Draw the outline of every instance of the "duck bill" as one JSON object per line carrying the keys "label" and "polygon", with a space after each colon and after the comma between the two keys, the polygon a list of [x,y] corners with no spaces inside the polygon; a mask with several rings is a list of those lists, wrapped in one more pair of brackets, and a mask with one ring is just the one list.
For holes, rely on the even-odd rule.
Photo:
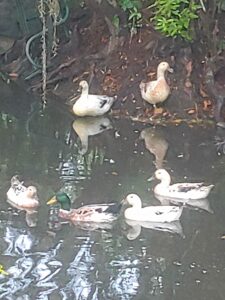
{"label": "duck bill", "polygon": [[173,69],[169,67],[167,70],[169,71],[167,72],[173,73],[175,71]]}
{"label": "duck bill", "polygon": [[57,203],[57,200],[55,196],[51,198],[47,203],[47,205],[52,205]]}

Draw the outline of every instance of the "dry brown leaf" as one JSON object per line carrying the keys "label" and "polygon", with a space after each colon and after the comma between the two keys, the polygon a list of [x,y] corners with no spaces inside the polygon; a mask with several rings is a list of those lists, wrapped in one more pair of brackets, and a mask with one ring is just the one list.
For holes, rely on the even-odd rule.
{"label": "dry brown leaf", "polygon": [[152,77],[157,74],[156,73],[156,72],[151,72],[147,73],[147,75],[148,77]]}
{"label": "dry brown leaf", "polygon": [[15,79],[19,77],[18,73],[12,72],[13,73],[9,73],[9,76],[13,79]]}
{"label": "dry brown leaf", "polygon": [[188,62],[185,66],[185,67],[187,71],[187,76],[188,78],[191,74],[193,68],[192,65],[192,61],[191,60],[189,61]]}
{"label": "dry brown leaf", "polygon": [[162,114],[163,112],[163,108],[159,107],[160,108],[155,108],[154,111],[154,115]]}
{"label": "dry brown leaf", "polygon": [[181,119],[174,119],[170,121],[172,122],[171,123],[179,124],[183,122],[183,120]]}
{"label": "dry brown leaf", "polygon": [[207,93],[205,91],[202,84],[200,84],[200,91],[199,91],[201,96],[205,98],[205,97],[209,97]]}
{"label": "dry brown leaf", "polygon": [[210,110],[212,106],[212,104],[211,100],[207,99],[208,100],[204,100],[203,103],[203,110],[206,111]]}
{"label": "dry brown leaf", "polygon": [[186,111],[188,112],[187,113],[190,115],[196,113],[196,110],[194,109],[190,109]]}
{"label": "dry brown leaf", "polygon": [[111,175],[118,176],[118,173],[114,171],[110,173],[113,174]]}

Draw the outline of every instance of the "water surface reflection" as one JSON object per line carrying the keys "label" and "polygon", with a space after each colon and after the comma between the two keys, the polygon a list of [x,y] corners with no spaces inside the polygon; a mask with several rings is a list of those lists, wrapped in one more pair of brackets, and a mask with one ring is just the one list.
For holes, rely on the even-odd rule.
{"label": "water surface reflection", "polygon": [[[222,154],[218,156],[215,143],[216,129],[212,127],[194,127],[190,128],[186,125],[153,128],[148,125],[131,122],[127,120],[110,120],[110,130],[97,130],[102,123],[97,121],[88,135],[96,135],[80,146],[80,139],[73,129],[77,120],[50,103],[44,112],[36,104],[21,115],[13,111],[12,107],[17,111],[18,103],[8,108],[3,101],[0,122],[0,137],[4,145],[0,154],[1,198],[0,225],[0,262],[8,272],[8,276],[0,275],[0,299],[132,299],[223,299],[225,294],[224,241],[220,238],[225,232],[224,210],[225,176],[224,170],[225,158]],[[209,198],[197,203],[186,203],[180,222],[168,224],[147,224],[127,222],[122,217],[110,226],[103,227],[90,224],[62,224],[58,227],[49,227],[49,217],[56,221],[49,213],[45,202],[58,190],[66,191],[73,200],[73,207],[95,203],[106,203],[120,201],[126,194],[134,192],[140,195],[145,205],[159,205],[160,201],[153,196],[152,189],[156,183],[146,181],[154,172],[156,167],[163,166],[171,172],[174,182],[184,181],[204,181],[216,185]],[[10,184],[10,178],[15,174],[21,174],[26,184],[33,183],[38,187],[41,206],[38,213],[36,226],[28,227],[25,212],[11,208],[6,201],[6,193]],[[144,144],[140,136],[145,140]]]}

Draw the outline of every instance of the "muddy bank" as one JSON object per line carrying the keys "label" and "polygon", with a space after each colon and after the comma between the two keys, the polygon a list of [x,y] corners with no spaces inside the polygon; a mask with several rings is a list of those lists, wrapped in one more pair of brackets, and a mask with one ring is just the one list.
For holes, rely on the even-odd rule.
{"label": "muddy bank", "polygon": [[[70,39],[62,38],[58,46],[58,55],[53,59],[48,69],[47,80],[48,97],[52,97],[61,103],[66,103],[69,111],[73,101],[70,99],[79,94],[77,92],[79,80],[86,79],[90,84],[91,93],[97,93],[111,95],[117,95],[118,99],[113,108],[113,115],[118,116],[137,116],[145,120],[152,116],[153,111],[152,106],[142,100],[139,85],[142,80],[150,80],[155,78],[157,65],[162,61],[167,61],[174,70],[173,74],[168,74],[167,79],[171,87],[171,94],[164,104],[159,112],[159,117],[171,118],[184,118],[193,119],[213,117],[213,100],[204,87],[204,65],[193,51],[193,44],[163,37],[152,28],[151,24],[143,26],[136,35],[132,36],[127,28],[123,28],[118,34],[108,17],[104,17],[101,13],[97,16],[89,7],[84,10],[71,10],[66,25],[71,32]],[[32,68],[23,56],[5,65],[4,70],[9,73],[15,73],[22,78],[24,68],[32,74]],[[41,70],[26,80],[27,88],[30,92],[37,94],[41,92]]]}

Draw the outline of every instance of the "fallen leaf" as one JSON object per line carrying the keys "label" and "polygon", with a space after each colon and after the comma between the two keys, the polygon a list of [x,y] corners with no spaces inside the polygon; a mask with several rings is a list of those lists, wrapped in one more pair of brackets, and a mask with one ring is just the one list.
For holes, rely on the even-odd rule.
{"label": "fallen leaf", "polygon": [[203,87],[201,83],[200,87],[200,91],[199,91],[201,96],[205,98],[205,97],[209,97],[207,93],[205,92]]}
{"label": "fallen leaf", "polygon": [[190,109],[186,111],[188,112],[187,113],[190,115],[196,113],[196,110],[194,109]]}
{"label": "fallen leaf", "polygon": [[111,175],[118,176],[118,173],[114,171],[110,173],[113,174]]}
{"label": "fallen leaf", "polygon": [[151,72],[147,73],[148,78],[149,77],[152,77],[156,75],[156,73],[154,72]]}
{"label": "fallen leaf", "polygon": [[13,72],[8,74],[10,75],[9,76],[12,78],[18,78],[19,76],[17,73]]}
{"label": "fallen leaf", "polygon": [[155,108],[154,111],[154,115],[162,114],[163,112],[163,108],[159,107],[161,108]]}
{"label": "fallen leaf", "polygon": [[187,88],[191,88],[192,86],[192,84],[189,78],[187,78],[185,82],[185,87]]}
{"label": "fallen leaf", "polygon": [[211,106],[212,108],[212,104],[211,100],[207,99],[208,100],[204,100],[203,103],[203,110],[207,111],[210,110]]}
{"label": "fallen leaf", "polygon": [[187,71],[187,76],[188,78],[191,74],[193,68],[192,65],[192,61],[191,60],[189,61],[188,62],[185,66],[185,67]]}
{"label": "fallen leaf", "polygon": [[171,123],[179,124],[183,122],[183,119],[175,119],[171,120]]}

